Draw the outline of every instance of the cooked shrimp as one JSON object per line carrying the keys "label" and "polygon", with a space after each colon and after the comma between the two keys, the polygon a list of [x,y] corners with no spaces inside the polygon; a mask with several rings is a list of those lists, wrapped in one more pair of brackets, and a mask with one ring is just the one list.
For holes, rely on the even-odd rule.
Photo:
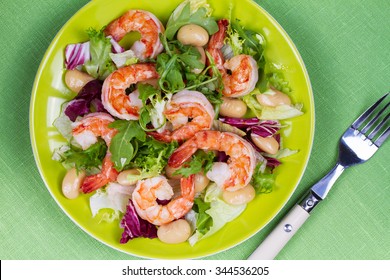
{"label": "cooked shrimp", "polygon": [[127,33],[134,31],[138,31],[141,36],[140,40],[135,42],[131,48],[131,49],[139,59],[151,58],[156,58],[157,55],[162,52],[163,46],[159,38],[159,33],[164,33],[164,26],[158,19],[156,16],[149,12],[141,10],[129,10],[123,15],[109,24],[105,30],[106,35],[111,35],[116,41],[120,41]]}
{"label": "cooked shrimp", "polygon": [[257,63],[252,56],[243,54],[235,56],[225,62],[221,49],[223,47],[226,34],[226,30],[229,23],[226,19],[218,21],[219,31],[212,35],[209,42],[208,50],[222,76],[223,87],[222,94],[228,97],[238,97],[246,95],[253,91],[258,80],[258,68]]}
{"label": "cooked shrimp", "polygon": [[130,120],[137,120],[139,117],[139,111],[142,104],[141,100],[138,98],[138,94],[134,92],[128,95],[126,93],[127,88],[136,83],[158,78],[158,75],[153,64],[135,64],[118,69],[110,74],[104,81],[102,89],[102,102],[105,109],[112,115],[121,119]]}
{"label": "cooked shrimp", "polygon": [[[163,225],[180,218],[190,211],[193,205],[195,193],[194,180],[194,175],[192,175],[187,178],[182,178],[180,182],[181,190],[180,196],[173,198],[174,193],[168,181],[164,176],[160,176],[138,181],[137,185],[132,194],[132,200],[138,214],[142,219],[146,220],[155,225]],[[159,204],[157,200],[168,200],[172,199],[168,204],[164,205]]]}
{"label": "cooked shrimp", "polygon": [[[116,129],[109,128],[108,125],[115,120],[109,114],[103,113],[92,113],[85,116],[80,120],[73,123],[73,128],[72,133],[74,140],[82,147],[83,151],[93,144],[97,142],[99,136],[101,137],[109,147],[112,138],[117,133]],[[102,163],[101,173],[96,174],[86,177],[82,183],[81,189],[84,193],[88,193],[102,187],[108,183],[116,180],[118,173],[114,168],[114,166],[111,160],[111,155],[108,151]]]}
{"label": "cooked shrimp", "polygon": [[200,131],[195,134],[195,136],[188,140],[177,149],[171,156],[168,161],[168,165],[174,168],[178,168],[189,159],[198,149],[224,151],[229,157],[227,163],[218,162],[214,163],[212,169],[205,175],[211,180],[217,183],[218,186],[225,190],[232,191],[245,187],[250,181],[252,177],[256,162],[255,152],[252,146],[245,140],[236,134],[227,132],[211,131]]}
{"label": "cooked shrimp", "polygon": [[149,134],[159,140],[164,142],[179,141],[185,140],[190,138],[197,132],[201,130],[207,130],[211,128],[215,113],[211,104],[203,94],[197,91],[182,90],[183,91],[176,93],[168,104],[164,112],[165,117],[172,123],[173,131],[166,130],[161,133],[153,132]]}

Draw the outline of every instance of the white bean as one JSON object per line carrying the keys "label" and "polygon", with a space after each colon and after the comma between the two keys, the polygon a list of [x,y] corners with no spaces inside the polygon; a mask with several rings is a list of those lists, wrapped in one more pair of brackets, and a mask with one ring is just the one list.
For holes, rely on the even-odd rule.
{"label": "white bean", "polygon": [[117,177],[117,182],[122,185],[125,186],[131,186],[135,184],[136,184],[137,180],[134,180],[129,178],[128,179],[129,175],[139,175],[140,173],[140,171],[136,169],[127,169],[129,170],[125,170],[119,173]]}
{"label": "white bean", "polygon": [[176,168],[170,167],[168,164],[165,168],[165,174],[167,178],[172,179],[178,179],[182,178],[182,175],[178,174],[173,175],[173,173],[179,169],[181,168],[179,167],[180,168]]}
{"label": "white bean", "polygon": [[279,148],[279,144],[274,137],[262,137],[258,135],[252,133],[251,136],[251,138],[254,144],[259,148],[265,152],[269,154],[275,154],[278,152]]}
{"label": "white bean", "polygon": [[73,92],[77,93],[90,81],[94,79],[93,77],[84,72],[82,72],[76,69],[72,70],[68,70],[65,75],[65,82],[68,88],[72,90]]}
{"label": "white bean", "polygon": [[223,101],[220,107],[220,115],[227,117],[241,118],[246,114],[247,110],[247,106],[245,102],[240,99],[234,98],[221,97]]}
{"label": "white bean", "polygon": [[191,229],[189,223],[184,219],[179,219],[167,224],[163,225],[160,226],[157,231],[157,235],[160,240],[165,243],[174,244],[181,243],[185,241],[190,237],[191,233]]}
{"label": "white bean", "polygon": [[222,196],[223,200],[229,204],[234,205],[238,205],[245,204],[253,200],[256,194],[254,189],[252,185],[249,184],[243,188],[239,189],[235,191],[223,191]]}
{"label": "white bean", "polygon": [[62,191],[65,197],[69,199],[74,199],[78,197],[80,192],[80,187],[86,175],[84,171],[77,171],[76,168],[72,168],[67,171],[67,172],[63,179],[62,184]]}
{"label": "white bean", "polygon": [[275,107],[281,105],[291,105],[291,102],[290,97],[282,92],[273,89],[272,94],[258,94],[257,93],[256,98],[259,103],[264,106]]}
{"label": "white bean", "polygon": [[206,188],[210,181],[203,173],[197,173],[195,176],[195,183],[194,181],[195,189],[195,193],[198,193],[202,191]]}
{"label": "white bean", "polygon": [[184,45],[190,45],[199,47],[203,47],[204,46],[208,43],[209,39],[209,35],[207,31],[202,27],[198,25],[192,24],[187,24],[189,25],[185,25],[180,28],[177,35],[177,39]]}

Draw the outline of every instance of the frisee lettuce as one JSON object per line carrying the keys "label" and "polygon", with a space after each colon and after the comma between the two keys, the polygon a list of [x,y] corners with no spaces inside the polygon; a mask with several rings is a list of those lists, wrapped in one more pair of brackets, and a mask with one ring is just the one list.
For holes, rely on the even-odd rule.
{"label": "frisee lettuce", "polygon": [[275,184],[275,175],[272,173],[267,169],[263,171],[262,168],[263,163],[258,163],[255,168],[251,181],[251,183],[254,188],[256,192],[256,194],[266,194],[272,192],[274,188]]}
{"label": "frisee lettuce", "polygon": [[137,153],[132,161],[128,166],[130,168],[137,168],[141,172],[137,175],[129,175],[127,179],[136,181],[160,175],[165,167],[169,158],[173,152],[178,146],[177,142],[164,143],[158,141],[153,138],[148,136],[143,143],[139,143],[139,147]]}
{"label": "frisee lettuce", "polygon": [[66,169],[74,167],[78,170],[95,170],[100,167],[105,156],[107,151],[107,145],[102,139],[98,139],[96,143],[91,145],[90,147],[84,150],[76,146],[69,144],[70,145],[65,145],[55,150],[53,154],[53,159],[58,161],[62,163]]}
{"label": "frisee lettuce", "polygon": [[106,78],[109,74],[116,70],[116,68],[111,59],[109,54],[110,54],[112,46],[110,39],[105,36],[104,27],[98,31],[90,27],[87,31],[90,41],[90,60],[85,63],[84,67],[87,73],[94,77],[102,80]]}
{"label": "frisee lettuce", "polygon": [[[157,130],[159,132],[163,128],[166,123],[166,118],[163,113],[166,105],[170,100],[173,94],[167,94],[162,98],[161,92],[152,86],[148,84],[139,84],[138,89],[139,93],[139,97],[143,104],[142,108],[140,110],[140,117],[139,122],[142,128],[146,131],[153,131]],[[148,127],[149,122],[153,124],[153,128]]]}

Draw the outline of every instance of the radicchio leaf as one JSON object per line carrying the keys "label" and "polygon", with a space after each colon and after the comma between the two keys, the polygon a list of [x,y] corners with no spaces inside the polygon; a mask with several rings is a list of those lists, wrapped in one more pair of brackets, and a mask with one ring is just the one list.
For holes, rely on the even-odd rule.
{"label": "radicchio leaf", "polygon": [[124,244],[125,243],[134,238],[140,237],[151,238],[157,238],[157,230],[156,226],[142,219],[138,216],[135,208],[132,201],[130,199],[126,209],[126,213],[121,221],[120,226],[124,229],[120,243]]}
{"label": "radicchio leaf", "polygon": [[75,121],[78,116],[82,116],[86,114],[91,112],[91,106],[94,112],[106,112],[101,102],[101,98],[102,82],[98,80],[92,80],[83,87],[78,94],[73,100],[69,102],[64,112],[66,116],[68,116],[71,121]]}

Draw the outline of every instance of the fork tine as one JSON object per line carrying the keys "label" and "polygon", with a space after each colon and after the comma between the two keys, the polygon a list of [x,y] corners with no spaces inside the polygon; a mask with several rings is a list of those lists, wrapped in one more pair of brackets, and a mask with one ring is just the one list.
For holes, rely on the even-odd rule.
{"label": "fork tine", "polygon": [[375,117],[370,120],[364,127],[361,131],[362,134],[366,134],[372,127],[374,123],[378,120],[380,116],[387,108],[390,104],[390,102],[388,103],[387,103],[385,107],[380,110]]}
{"label": "fork tine", "polygon": [[357,129],[372,113],[378,106],[389,94],[390,93],[388,93],[383,96],[369,108],[361,115],[360,115],[356,121],[352,123],[352,128]]}
{"label": "fork tine", "polygon": [[374,143],[377,147],[380,147],[389,136],[390,134],[390,127],[388,127],[377,139]]}
{"label": "fork tine", "polygon": [[372,131],[367,137],[368,138],[371,140],[375,137],[378,132],[383,128],[386,122],[390,117],[390,112]]}

